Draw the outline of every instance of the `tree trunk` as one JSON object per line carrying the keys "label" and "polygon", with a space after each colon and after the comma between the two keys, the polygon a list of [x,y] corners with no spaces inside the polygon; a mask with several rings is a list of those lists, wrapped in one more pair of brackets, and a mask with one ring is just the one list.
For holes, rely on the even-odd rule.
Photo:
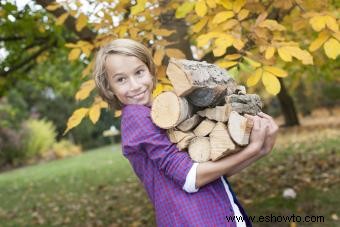
{"label": "tree trunk", "polygon": [[279,78],[281,89],[278,95],[277,96],[279,100],[281,108],[281,110],[284,116],[285,122],[284,126],[291,126],[300,125],[296,110],[292,97],[288,94],[284,83],[282,79],[280,78]]}

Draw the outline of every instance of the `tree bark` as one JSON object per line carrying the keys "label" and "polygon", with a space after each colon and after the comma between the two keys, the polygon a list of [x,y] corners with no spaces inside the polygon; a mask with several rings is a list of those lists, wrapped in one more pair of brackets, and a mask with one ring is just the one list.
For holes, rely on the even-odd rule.
{"label": "tree bark", "polygon": [[281,88],[281,89],[279,93],[277,96],[279,100],[281,108],[281,110],[284,116],[285,122],[284,126],[293,126],[300,125],[296,110],[293,99],[292,98],[288,93],[282,78],[278,78],[280,82]]}

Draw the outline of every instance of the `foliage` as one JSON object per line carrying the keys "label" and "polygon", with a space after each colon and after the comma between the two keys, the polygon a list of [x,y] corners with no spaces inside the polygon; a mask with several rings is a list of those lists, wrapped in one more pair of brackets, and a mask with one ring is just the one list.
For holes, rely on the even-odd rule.
{"label": "foliage", "polygon": [[55,127],[52,122],[43,119],[39,120],[35,119],[30,119],[24,122],[23,135],[23,148],[25,152],[25,157],[32,157],[40,155],[48,151],[55,142],[56,133],[55,131]]}
{"label": "foliage", "polygon": [[24,151],[22,148],[22,134],[13,129],[0,127],[0,167],[1,167],[7,164],[15,164],[21,160],[24,156]]}
{"label": "foliage", "polygon": [[28,106],[27,105],[24,99],[18,94],[14,91],[10,91],[7,97],[3,97],[0,101],[0,127],[7,128],[12,128],[17,129],[20,125],[21,121],[27,117],[27,113],[24,109]]}
{"label": "foliage", "polygon": [[71,141],[63,139],[63,140],[60,141],[54,144],[53,143],[52,150],[53,154],[57,157],[55,158],[61,159],[70,156],[72,156],[80,154],[82,151],[81,147],[79,146],[74,145]]}
{"label": "foliage", "polygon": [[[55,46],[59,48],[69,48],[68,61],[86,65],[83,71],[78,73],[85,80],[74,97],[78,101],[89,99],[90,103],[71,114],[64,133],[79,125],[83,118],[88,117],[95,124],[103,113],[99,111],[107,106],[98,98],[93,98],[94,83],[89,77],[93,64],[93,57],[96,50],[114,38],[131,38],[139,41],[151,48],[157,68],[159,84],[154,92],[154,96],[163,90],[172,89],[165,73],[165,65],[169,57],[188,58],[195,56],[196,59],[209,61],[229,70],[236,79],[245,81],[248,86],[262,88],[271,95],[277,95],[284,83],[278,78],[283,78],[286,82],[291,75],[291,69],[295,67],[312,68],[321,58],[323,62],[339,59],[339,5],[337,1],[291,0],[262,1],[256,0],[239,0],[155,1],[100,1],[82,2],[71,0],[55,1],[34,0],[46,10],[29,9],[27,6],[21,13],[14,6],[6,1],[0,13],[4,16],[0,24],[5,36],[11,36],[13,29],[12,22],[19,30],[18,36],[27,35],[34,38],[24,39],[23,48],[29,50],[32,45],[31,55],[41,50],[36,62],[39,64],[51,56]],[[20,52],[20,47],[12,40],[4,42],[5,47],[10,53],[1,66],[10,71],[15,65],[15,53]],[[36,42],[43,39],[48,48]],[[30,11],[34,11],[35,18],[31,17]],[[83,10],[89,6],[94,10]],[[26,31],[28,26],[32,26],[32,30]],[[119,116],[121,112],[117,111],[114,116]],[[11,16],[15,18],[14,22],[10,20]],[[25,59],[26,53],[20,59]]]}
{"label": "foliage", "polygon": [[[86,25],[96,32],[97,36],[92,42],[81,40],[65,45],[70,48],[69,59],[77,61],[81,53],[91,61],[90,50],[96,49],[114,38],[121,38],[128,37],[143,42],[153,50],[154,58],[160,72],[164,72],[163,62],[165,58],[172,57],[182,58],[188,55],[181,50],[173,47],[175,43],[168,40],[176,32],[160,20],[165,15],[175,15],[174,22],[185,20],[188,29],[186,37],[197,51],[198,58],[202,59],[212,53],[214,63],[229,70],[236,77],[240,76],[247,78],[246,83],[249,87],[258,85],[261,80],[267,92],[273,95],[278,94],[282,86],[278,78],[287,78],[290,65],[314,65],[314,56],[321,54],[323,58],[336,59],[339,54],[340,40],[337,7],[330,1],[316,2],[309,0],[303,1],[299,0],[295,1],[280,0],[276,1],[238,0],[201,0],[192,2],[183,1],[138,1],[132,7],[128,1],[113,3],[112,7],[103,7],[93,15],[97,20],[90,20],[89,15],[85,15],[79,10],[82,4],[78,5],[78,12],[72,12],[67,4],[59,3],[53,3],[54,7],[47,9],[52,12],[57,9],[63,9],[76,19],[76,23],[83,26],[77,26],[78,31]],[[95,102],[92,106],[76,110],[70,118],[65,133],[79,124],[84,117],[89,116],[89,109],[99,105]],[[93,89],[92,80],[87,80],[76,95],[77,99],[85,99]],[[164,73],[159,73],[159,82],[163,85],[170,85]],[[112,22],[112,16],[122,16],[115,27]],[[91,119],[94,124],[98,119],[97,115]],[[324,50],[324,56],[319,50],[322,46]],[[86,70],[83,76],[91,72]]]}

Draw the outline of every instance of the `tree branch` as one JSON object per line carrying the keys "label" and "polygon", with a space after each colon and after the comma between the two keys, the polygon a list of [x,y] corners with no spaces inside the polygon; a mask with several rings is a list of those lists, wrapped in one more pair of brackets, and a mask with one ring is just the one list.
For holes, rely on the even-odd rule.
{"label": "tree branch", "polygon": [[0,37],[0,41],[15,41],[24,39],[27,37],[21,36],[13,36],[11,37]]}
{"label": "tree branch", "polygon": [[[94,40],[97,34],[88,28],[89,27],[84,27],[81,31],[77,31],[76,28],[75,23],[76,25],[76,20],[74,17],[70,16],[68,16],[65,22],[65,26],[71,31],[72,31],[77,34],[77,35],[80,39],[90,41]],[[53,11],[50,11],[46,9],[47,6],[53,3],[56,3],[56,1],[52,0],[35,0],[36,3],[40,5],[44,8],[50,13],[54,15],[56,17],[58,17],[67,12],[63,7],[59,7],[59,8]]]}
{"label": "tree branch", "polygon": [[0,71],[0,77],[7,77],[8,75],[9,74],[21,68],[27,64],[34,60],[45,51],[52,46],[56,44],[56,41],[50,44],[47,44],[44,46],[39,50],[38,51],[27,58],[23,60],[17,64],[15,65],[7,71]]}

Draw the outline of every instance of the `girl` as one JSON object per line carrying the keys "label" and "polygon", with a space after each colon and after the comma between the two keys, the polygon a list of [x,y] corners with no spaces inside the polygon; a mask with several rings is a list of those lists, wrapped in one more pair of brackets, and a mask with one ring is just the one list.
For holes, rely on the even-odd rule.
{"label": "girl", "polygon": [[122,109],[121,127],[123,155],[128,159],[137,175],[143,184],[149,197],[155,208],[157,226],[251,226],[251,223],[224,176],[230,176],[237,173],[271,151],[275,141],[278,127],[270,116],[261,113],[257,116],[248,116],[254,123],[250,139],[250,144],[241,151],[214,162],[194,163],[186,152],[181,151],[169,140],[165,129],[158,128],[151,120],[150,113],[152,102],[152,92],[156,85],[155,68],[151,55],[147,48],[138,42],[128,39],[117,39],[100,49],[96,57],[94,72],[95,81],[101,96],[113,110]]}

